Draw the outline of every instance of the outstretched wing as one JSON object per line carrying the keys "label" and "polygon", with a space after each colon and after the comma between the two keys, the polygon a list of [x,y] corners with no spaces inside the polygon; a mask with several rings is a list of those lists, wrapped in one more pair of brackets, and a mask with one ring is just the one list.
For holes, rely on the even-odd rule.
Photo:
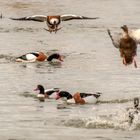
{"label": "outstretched wing", "polygon": [[120,42],[120,40],[122,36],[122,34],[118,34],[114,35],[114,38],[112,35],[109,29],[107,29],[108,34],[111,40],[113,45],[115,46],[113,47],[119,48]]}
{"label": "outstretched wing", "polygon": [[42,22],[46,21],[47,16],[43,15],[32,15],[34,16],[30,16],[18,18],[11,18],[9,19],[16,20],[30,20],[35,21]]}
{"label": "outstretched wing", "polygon": [[135,40],[137,44],[140,44],[140,29],[136,29],[138,30],[132,30],[130,34],[131,37]]}
{"label": "outstretched wing", "polygon": [[76,19],[98,19],[100,17],[93,17],[95,18],[82,16],[70,14],[64,14],[66,15],[62,15],[60,16],[62,21],[66,21]]}

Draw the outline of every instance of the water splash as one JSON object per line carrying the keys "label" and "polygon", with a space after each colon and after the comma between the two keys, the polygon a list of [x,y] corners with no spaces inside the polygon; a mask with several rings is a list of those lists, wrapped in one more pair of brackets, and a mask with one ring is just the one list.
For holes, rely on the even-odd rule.
{"label": "water splash", "polygon": [[63,121],[63,123],[65,126],[72,127],[84,128],[91,129],[118,129],[130,131],[135,130],[140,130],[140,113],[136,115],[133,121],[133,123],[130,123],[130,120],[128,111],[124,109],[125,110],[120,110],[114,114],[106,115],[102,115],[90,117],[81,118],[79,117],[70,118],[67,120]]}

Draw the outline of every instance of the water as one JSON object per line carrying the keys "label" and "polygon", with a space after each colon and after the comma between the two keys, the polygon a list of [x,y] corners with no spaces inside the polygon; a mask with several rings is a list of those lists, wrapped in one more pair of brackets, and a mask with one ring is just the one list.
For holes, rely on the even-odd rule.
{"label": "water", "polygon": [[[117,139],[125,140],[132,139],[139,140],[140,135],[139,132],[140,128],[139,117],[135,119],[133,124],[129,124],[127,108],[133,106],[133,97],[140,97],[139,93],[140,73],[140,62],[139,47],[137,59],[138,67],[136,70],[133,65],[131,65],[126,67],[123,65],[117,49],[113,47],[110,39],[107,34],[107,28],[117,32],[123,24],[127,24],[131,29],[139,28],[139,11],[140,1],[136,0],[120,0],[116,1],[110,0],[82,0],[78,1],[72,0],[61,1],[57,0],[52,1],[36,0],[21,1],[10,0],[4,1],[0,0],[0,5],[4,18],[0,20],[0,74],[1,72],[0,81],[1,92],[0,97],[0,139],[17,140],[33,140],[38,139],[43,140],[47,139],[52,140],[72,140],[83,139],[92,140],[119,140]],[[103,93],[98,104],[96,105],[71,105],[64,109],[56,109],[59,103],[54,100],[47,100],[42,103],[35,98],[34,97],[36,93],[32,90],[39,84],[43,84],[46,88],[58,87],[73,93],[78,91],[81,92],[86,92],[99,91]],[[42,28],[46,28],[46,23],[13,21],[8,18],[11,17],[19,17],[37,14],[66,14],[69,13],[93,17],[101,17],[97,20],[77,20],[69,21],[61,23],[62,29],[56,34],[50,34]],[[48,54],[50,53],[57,52],[65,56],[64,62],[51,65],[47,62],[31,63],[16,63],[14,60],[16,57],[31,51],[42,51]]]}

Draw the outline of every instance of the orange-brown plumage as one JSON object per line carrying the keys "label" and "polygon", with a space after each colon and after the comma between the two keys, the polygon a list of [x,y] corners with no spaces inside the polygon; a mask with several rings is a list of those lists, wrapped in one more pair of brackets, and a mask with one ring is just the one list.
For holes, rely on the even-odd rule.
{"label": "orange-brown plumage", "polygon": [[123,63],[126,65],[131,64],[133,62],[135,55],[136,57],[137,45],[134,39],[131,37],[130,36],[128,32],[128,29],[126,25],[125,25],[121,27],[123,29],[124,33],[124,38],[123,36],[120,40],[119,51],[120,49],[120,54],[123,59]]}
{"label": "orange-brown plumage", "polygon": [[38,61],[45,61],[47,57],[46,56],[43,52],[39,52],[39,56],[35,59]]}
{"label": "orange-brown plumage", "polygon": [[81,97],[79,92],[78,92],[74,94],[73,97],[75,101],[76,104],[85,104],[85,100],[82,98]]}

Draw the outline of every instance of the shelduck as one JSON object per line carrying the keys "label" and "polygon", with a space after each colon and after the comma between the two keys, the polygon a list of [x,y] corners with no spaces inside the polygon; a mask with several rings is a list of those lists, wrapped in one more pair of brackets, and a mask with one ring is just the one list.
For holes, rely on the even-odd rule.
{"label": "shelduck", "polygon": [[48,29],[44,29],[50,32],[51,34],[51,32],[55,32],[55,34],[58,30],[62,29],[60,28],[62,27],[58,28],[59,24],[60,26],[61,21],[66,21],[76,19],[97,19],[100,17],[95,17],[91,18],[93,17],[88,17],[76,15],[70,14],[66,14],[62,15],[47,15],[49,16],[43,15],[34,15],[25,17],[17,18],[11,18],[9,19],[16,20],[29,20],[42,22],[46,21],[46,23],[48,27]]}
{"label": "shelduck", "polygon": [[16,62],[28,62],[43,61],[49,61],[49,62],[53,60],[54,59],[58,59],[59,61],[63,61],[62,56],[61,55],[57,53],[51,54],[51,55],[47,57],[43,52],[30,52],[32,53],[28,53],[16,58]]}
{"label": "shelduck", "polygon": [[138,30],[129,30],[127,26],[125,25],[124,24],[121,28],[123,31],[124,32],[119,35],[118,34],[118,38],[114,38],[112,35],[110,30],[109,29],[107,30],[110,37],[114,46],[119,49],[120,53],[121,58],[122,56],[122,61],[124,65],[128,65],[133,63],[134,62],[135,69],[136,67],[137,69],[137,65],[135,57],[136,57],[137,53],[137,47],[140,42],[140,32],[139,28]]}
{"label": "shelduck", "polygon": [[84,104],[87,103],[96,103],[101,94],[100,92],[90,93],[82,93],[78,92],[76,93],[72,96],[69,92],[65,91],[61,91],[57,93],[56,100],[60,99],[61,98],[63,100],[67,100],[67,103]]}
{"label": "shelduck", "polygon": [[38,92],[37,96],[40,101],[45,101],[45,98],[51,99],[55,98],[54,99],[56,98],[56,94],[59,92],[59,88],[56,88],[46,89],[46,91],[42,85],[37,85],[37,88],[33,90],[35,91],[39,91],[39,94]]}

